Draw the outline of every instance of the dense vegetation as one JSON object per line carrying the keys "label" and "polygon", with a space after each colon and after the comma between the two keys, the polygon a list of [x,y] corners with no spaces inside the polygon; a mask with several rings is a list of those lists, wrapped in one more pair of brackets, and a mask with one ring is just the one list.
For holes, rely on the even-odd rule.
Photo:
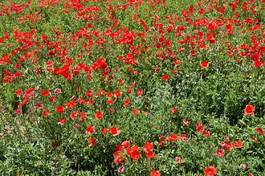
{"label": "dense vegetation", "polygon": [[158,176],[193,175],[218,176],[265,175],[265,71],[264,67],[265,57],[265,0],[192,0],[34,0],[5,0],[0,3],[0,175],[99,175]]}

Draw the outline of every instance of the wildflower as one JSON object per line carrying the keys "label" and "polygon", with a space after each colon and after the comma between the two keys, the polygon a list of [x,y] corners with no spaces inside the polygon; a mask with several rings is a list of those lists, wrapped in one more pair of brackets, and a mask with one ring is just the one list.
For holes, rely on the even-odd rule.
{"label": "wildflower", "polygon": [[258,127],[255,129],[258,134],[260,135],[264,135],[265,133],[263,129],[259,127]]}
{"label": "wildflower", "polygon": [[64,111],[64,107],[60,105],[56,107],[56,112],[59,113],[63,113]]}
{"label": "wildflower", "polygon": [[95,129],[95,127],[93,126],[87,125],[89,126],[86,126],[85,134],[86,132],[86,134],[90,134],[94,133]]}
{"label": "wildflower", "polygon": [[150,176],[160,176],[160,174],[159,170],[153,170],[150,172]]}
{"label": "wildflower", "polygon": [[146,158],[151,159],[155,158],[154,157],[153,147],[153,143],[151,142],[146,142],[144,146],[144,150]]}
{"label": "wildflower", "polygon": [[78,111],[74,111],[70,114],[70,118],[73,120],[75,120],[76,119],[78,115]]}
{"label": "wildflower", "polygon": [[138,89],[137,91],[137,95],[140,96],[142,96],[144,92],[143,89]]}
{"label": "wildflower", "polygon": [[86,113],[82,112],[80,112],[80,117],[79,121],[81,122],[85,120],[83,119],[86,119],[87,116]]}
{"label": "wildflower", "polygon": [[140,114],[140,110],[138,108],[134,108],[132,109],[132,113],[134,116],[138,116]]}
{"label": "wildflower", "polygon": [[53,103],[54,102],[56,101],[56,97],[55,96],[51,96],[49,99],[49,101]]}
{"label": "wildflower", "polygon": [[244,143],[240,140],[235,141],[233,142],[233,146],[238,149],[240,149],[244,147]]}
{"label": "wildflower", "polygon": [[201,123],[197,123],[196,126],[196,131],[200,133],[203,133],[204,129],[204,125]]}
{"label": "wildflower", "polygon": [[90,137],[89,139],[88,137],[87,143],[88,141],[88,145],[91,147],[94,147],[96,144],[97,139],[94,137]]}
{"label": "wildflower", "polygon": [[222,149],[217,149],[215,153],[216,156],[220,157],[224,157],[225,151]]}
{"label": "wildflower", "polygon": [[58,124],[62,126],[68,121],[64,118],[62,118],[58,120]]}
{"label": "wildflower", "polygon": [[95,113],[95,117],[97,120],[101,120],[103,117],[103,112],[99,111]]}
{"label": "wildflower", "polygon": [[101,58],[99,58],[99,59],[95,61],[92,67],[94,71],[95,70],[96,71],[97,70],[101,70],[106,68],[107,66],[106,61],[105,63],[105,59]]}
{"label": "wildflower", "polygon": [[57,88],[55,90],[55,94],[61,94],[62,93],[61,89]]}
{"label": "wildflower", "polygon": [[16,96],[19,97],[21,97],[23,95],[23,91],[20,89],[19,88],[16,92]]}
{"label": "wildflower", "polygon": [[118,174],[120,174],[124,173],[125,167],[124,166],[120,166],[118,169]]}
{"label": "wildflower", "polygon": [[116,136],[120,134],[121,131],[117,128],[115,127],[111,127],[109,130],[109,132],[113,135],[111,136]]}
{"label": "wildflower", "polygon": [[49,111],[50,110],[47,109],[43,110],[42,115],[44,117],[48,117],[49,113]]}
{"label": "wildflower", "polygon": [[245,116],[249,116],[254,115],[255,107],[254,105],[249,104],[247,105],[246,106],[244,110],[244,114]]}
{"label": "wildflower", "polygon": [[207,61],[202,61],[200,64],[200,68],[203,69],[207,69],[209,65],[209,62]]}
{"label": "wildflower", "polygon": [[174,133],[172,134],[167,137],[167,141],[170,142],[174,142],[178,140],[179,138],[177,134]]}
{"label": "wildflower", "polygon": [[170,77],[168,74],[163,74],[165,75],[162,75],[161,79],[164,81],[168,81]]}
{"label": "wildflower", "polygon": [[104,127],[101,129],[101,133],[104,135],[106,135],[108,132],[108,128]]}
{"label": "wildflower", "polygon": [[45,97],[49,96],[50,92],[49,90],[42,90],[41,93],[41,95]]}
{"label": "wildflower", "polygon": [[217,173],[217,171],[215,167],[213,166],[208,166],[210,167],[206,167],[204,170],[204,175],[207,176],[215,176]]}
{"label": "wildflower", "polygon": [[116,150],[113,154],[114,158],[114,162],[117,166],[120,162],[121,163],[125,161],[125,159],[123,155],[121,150]]}
{"label": "wildflower", "polygon": [[126,152],[129,157],[133,160],[138,160],[141,156],[140,150],[138,146],[134,145],[135,146],[129,147],[127,148]]}
{"label": "wildflower", "polygon": [[121,147],[128,148],[130,144],[130,142],[128,141],[123,141],[121,145],[123,146]]}
{"label": "wildflower", "polygon": [[175,157],[176,164],[180,164],[184,163],[184,162],[182,158],[177,156],[178,157]]}
{"label": "wildflower", "polygon": [[125,108],[129,106],[130,102],[131,102],[129,98],[128,98],[124,100],[123,107]]}
{"label": "wildflower", "polygon": [[207,138],[208,137],[211,135],[211,132],[207,130],[204,130],[202,133],[203,136]]}
{"label": "wildflower", "polygon": [[177,109],[175,105],[174,107],[172,107],[171,111],[172,113],[176,113],[177,111]]}

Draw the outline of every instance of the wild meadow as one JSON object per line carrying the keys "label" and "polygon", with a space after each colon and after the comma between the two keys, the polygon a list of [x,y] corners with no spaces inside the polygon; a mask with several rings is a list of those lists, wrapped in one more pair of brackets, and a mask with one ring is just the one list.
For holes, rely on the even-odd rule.
{"label": "wild meadow", "polygon": [[265,0],[1,0],[0,5],[0,176],[12,176],[129,176],[265,176]]}

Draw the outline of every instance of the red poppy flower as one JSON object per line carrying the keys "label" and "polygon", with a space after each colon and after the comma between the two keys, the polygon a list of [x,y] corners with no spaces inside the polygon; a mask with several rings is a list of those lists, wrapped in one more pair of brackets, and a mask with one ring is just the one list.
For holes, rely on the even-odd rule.
{"label": "red poppy flower", "polygon": [[68,121],[64,118],[62,118],[58,120],[58,124],[62,126]]}
{"label": "red poppy flower", "polygon": [[49,96],[50,92],[49,90],[42,90],[41,93],[41,95],[45,97],[48,96]]}
{"label": "red poppy flower", "polygon": [[73,101],[68,101],[70,102],[66,102],[65,106],[68,108],[73,109],[76,105],[77,104]]}
{"label": "red poppy flower", "polygon": [[61,94],[62,93],[61,89],[57,89],[59,88],[55,89],[55,94]]}
{"label": "red poppy flower", "polygon": [[144,146],[144,150],[146,158],[151,159],[153,159],[155,156],[153,150],[153,143],[151,142],[146,142]]}
{"label": "red poppy flower", "polygon": [[217,173],[217,169],[213,166],[208,166],[210,167],[206,167],[204,170],[204,175],[207,176],[215,176]]}
{"label": "red poppy flower", "polygon": [[125,148],[129,147],[130,143],[129,141],[123,141],[121,145],[123,145],[121,146]]}
{"label": "red poppy flower", "polygon": [[95,127],[93,126],[87,125],[89,126],[86,126],[85,134],[86,132],[86,134],[90,134],[94,133],[95,129]]}
{"label": "red poppy flower", "polygon": [[203,136],[207,138],[208,137],[211,135],[211,132],[207,130],[204,130],[202,133]]}
{"label": "red poppy flower", "polygon": [[130,102],[131,102],[129,98],[128,98],[124,100],[123,107],[125,108],[129,106]]}
{"label": "red poppy flower", "polygon": [[152,159],[156,156],[155,155],[153,151],[149,151],[145,153],[146,158],[148,159]]}
{"label": "red poppy flower", "polygon": [[86,96],[89,97],[93,96],[93,94],[91,90],[87,90],[86,92]]}
{"label": "red poppy flower", "polygon": [[115,127],[111,127],[109,130],[110,133],[114,136],[115,136],[119,135],[121,131],[117,128]]}
{"label": "red poppy flower", "polygon": [[160,176],[160,174],[159,170],[153,170],[150,172],[150,176]]}
{"label": "red poppy flower", "polygon": [[254,105],[249,104],[247,105],[246,106],[244,110],[244,114],[245,116],[249,116],[254,115],[255,107]]}
{"label": "red poppy flower", "polygon": [[113,153],[114,158],[114,162],[117,166],[120,162],[121,163],[125,161],[125,159],[121,151],[118,150]]}
{"label": "red poppy flower", "polygon": [[80,112],[80,117],[79,121],[81,122],[84,121],[84,118],[85,120],[87,116],[85,112]]}
{"label": "red poppy flower", "polygon": [[42,116],[47,117],[48,117],[49,113],[49,111],[50,110],[46,109],[42,112]]}
{"label": "red poppy flower", "polygon": [[75,120],[76,119],[78,115],[78,111],[74,111],[70,114],[70,118],[73,120]]}
{"label": "red poppy flower", "polygon": [[255,60],[254,62],[254,66],[255,68],[259,68],[263,66],[265,64],[263,62],[259,60]]}
{"label": "red poppy flower", "polygon": [[60,105],[56,107],[56,112],[59,113],[63,113],[64,111],[64,107]]}
{"label": "red poppy flower", "polygon": [[97,120],[101,120],[103,117],[103,112],[99,111],[95,113],[95,117]]}
{"label": "red poppy flower", "polygon": [[55,96],[51,96],[49,99],[50,102],[55,102],[56,101],[56,97]]}
{"label": "red poppy flower", "polygon": [[196,131],[200,133],[203,133],[204,129],[204,125],[201,123],[197,123],[196,126]]}
{"label": "red poppy flower", "polygon": [[187,134],[183,133],[184,134],[181,134],[180,138],[182,142],[187,142],[188,138]]}
{"label": "red poppy flower", "polygon": [[140,110],[138,108],[134,108],[132,109],[132,113],[134,116],[138,116],[140,114]]}
{"label": "red poppy flower", "polygon": [[146,142],[144,146],[144,150],[145,152],[150,151],[154,150],[153,149],[153,143],[151,142]]}
{"label": "red poppy flower", "polygon": [[230,151],[233,150],[234,146],[231,142],[226,142],[228,143],[222,143],[221,145],[226,151]]}
{"label": "red poppy flower", "polygon": [[171,110],[172,113],[176,113],[177,111],[177,109],[175,105]]}
{"label": "red poppy flower", "polygon": [[96,144],[97,139],[94,137],[90,137],[89,139],[88,137],[87,143],[88,141],[88,145],[91,147],[94,147]]}
{"label": "red poppy flower", "polygon": [[177,134],[174,133],[170,135],[166,138],[168,142],[174,142],[178,140],[179,138]]}
{"label": "red poppy flower", "polygon": [[100,69],[104,69],[108,66],[107,65],[105,61],[105,59],[101,58],[100,58],[96,60],[92,66],[93,70],[95,70],[95,71]]}
{"label": "red poppy flower", "polygon": [[207,61],[202,61],[200,64],[200,68],[203,69],[204,69],[208,68],[209,64],[209,62]]}
{"label": "red poppy flower", "polygon": [[217,149],[215,153],[216,156],[220,157],[224,157],[225,151],[222,149]]}
{"label": "red poppy flower", "polygon": [[20,89],[19,88],[16,92],[16,96],[19,97],[21,97],[23,93],[24,92]]}
{"label": "red poppy flower", "polygon": [[15,112],[16,115],[18,116],[22,114],[22,111],[20,109],[16,109]]}
{"label": "red poppy flower", "polygon": [[235,141],[233,142],[233,146],[238,149],[240,149],[244,147],[244,143],[240,140]]}
{"label": "red poppy flower", "polygon": [[162,75],[161,79],[164,81],[168,81],[170,77],[168,74],[163,74],[165,75]]}
{"label": "red poppy flower", "polygon": [[138,160],[141,156],[140,150],[138,146],[134,145],[135,146],[129,147],[127,148],[126,152],[129,157],[133,160]]}
{"label": "red poppy flower", "polygon": [[179,59],[174,59],[173,62],[176,66],[179,66],[181,62]]}
{"label": "red poppy flower", "polygon": [[184,162],[182,158],[177,156],[178,157],[175,157],[176,164],[180,164],[184,163]]}
{"label": "red poppy flower", "polygon": [[233,26],[231,24],[227,24],[225,28],[225,29],[228,34],[233,34]]}
{"label": "red poppy flower", "polygon": [[124,80],[122,79],[118,79],[118,82],[120,86],[124,84]]}
{"label": "red poppy flower", "polygon": [[112,98],[108,98],[106,101],[106,104],[111,105],[114,103],[113,99]]}
{"label": "red poppy flower", "polygon": [[143,89],[139,89],[138,88],[137,93],[138,96],[142,96],[144,94],[144,90]]}
{"label": "red poppy flower", "polygon": [[104,135],[106,135],[108,132],[108,128],[104,127],[101,129],[101,133]]}
{"label": "red poppy flower", "polygon": [[258,134],[260,135],[264,135],[265,133],[263,129],[259,127],[258,127],[255,129]]}
{"label": "red poppy flower", "polygon": [[117,98],[119,98],[121,96],[121,92],[118,90],[117,89],[114,93],[114,97]]}

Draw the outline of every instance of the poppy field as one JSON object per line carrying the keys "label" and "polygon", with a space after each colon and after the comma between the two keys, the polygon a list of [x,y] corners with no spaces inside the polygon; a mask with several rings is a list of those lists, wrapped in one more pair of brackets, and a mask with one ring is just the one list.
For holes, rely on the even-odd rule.
{"label": "poppy field", "polygon": [[75,0],[1,0],[0,5],[0,175],[7,176],[48,176],[67,175],[86,176],[245,176],[265,176],[265,0]]}

